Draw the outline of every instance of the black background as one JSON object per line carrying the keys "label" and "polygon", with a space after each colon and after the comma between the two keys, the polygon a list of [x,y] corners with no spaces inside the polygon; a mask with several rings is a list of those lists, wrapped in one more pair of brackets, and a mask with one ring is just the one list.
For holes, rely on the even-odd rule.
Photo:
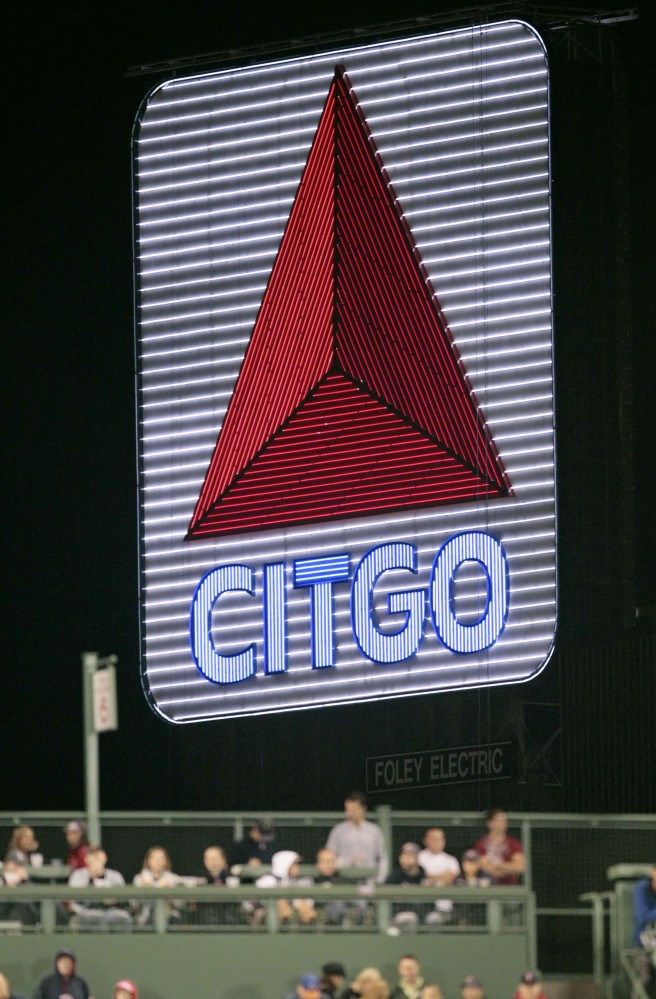
{"label": "black background", "polygon": [[[291,7],[194,3],[137,3],[129,8],[65,4],[42,11],[31,5],[9,14],[4,82],[5,200],[8,210],[5,352],[5,528],[0,809],[80,809],[83,805],[81,653],[118,654],[120,731],[101,736],[101,806],[106,809],[339,809],[344,791],[364,784],[366,757],[511,738],[522,743],[520,715],[539,742],[566,716],[570,731],[601,724],[596,716],[582,720],[571,705],[588,704],[583,674],[572,688],[568,674],[594,644],[608,648],[609,668],[621,688],[636,686],[653,724],[654,674],[650,623],[634,625],[633,609],[656,604],[654,505],[654,279],[653,32],[649,18],[612,28],[626,71],[630,239],[630,313],[633,372],[633,415],[628,435],[619,418],[626,390],[617,348],[616,244],[609,202],[618,196],[619,167],[613,153],[613,75],[590,60],[554,69],[554,257],[559,468],[561,609],[558,654],[538,681],[520,688],[427,697],[254,719],[173,728],[152,714],[141,691],[138,660],[137,529],[131,202],[131,129],[140,101],[161,76],[126,76],[129,66],[440,13],[451,8],[446,4],[417,2],[401,10],[390,2],[316,3]],[[642,795],[632,756],[626,752],[608,797],[568,792],[566,758],[551,756],[549,772],[494,788],[484,783],[454,792],[401,792],[386,799],[396,807],[479,808],[499,797],[513,807],[654,809],[653,791]],[[648,643],[615,670],[612,647],[637,637]],[[627,701],[618,729],[632,725],[636,709]],[[654,743],[642,747],[653,760]]]}

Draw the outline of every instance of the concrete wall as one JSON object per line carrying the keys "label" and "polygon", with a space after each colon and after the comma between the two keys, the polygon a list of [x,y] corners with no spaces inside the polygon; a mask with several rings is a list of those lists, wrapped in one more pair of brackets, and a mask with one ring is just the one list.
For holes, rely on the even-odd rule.
{"label": "concrete wall", "polygon": [[491,937],[475,934],[408,934],[400,937],[363,933],[215,933],[171,933],[165,935],[145,934],[76,934],[0,936],[0,968],[9,978],[13,991],[30,996],[41,977],[52,970],[54,953],[59,946],[73,947],[78,956],[78,969],[93,989],[94,999],[111,999],[113,983],[121,977],[133,978],[139,986],[140,999],[280,999],[293,989],[298,976],[308,971],[317,971],[325,961],[340,960],[352,977],[364,966],[376,965],[390,982],[395,983],[397,958],[409,952],[419,956],[426,980],[439,983],[446,999],[460,999],[459,983],[468,972],[479,975],[487,986],[487,999],[510,999],[519,976],[528,965],[525,936],[510,934]]}

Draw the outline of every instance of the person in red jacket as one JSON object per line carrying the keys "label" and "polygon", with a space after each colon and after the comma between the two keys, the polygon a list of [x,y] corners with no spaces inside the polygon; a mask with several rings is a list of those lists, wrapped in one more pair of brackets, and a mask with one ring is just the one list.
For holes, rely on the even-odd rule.
{"label": "person in red jacket", "polygon": [[70,820],[64,828],[64,832],[67,844],[67,854],[66,863],[72,870],[83,869],[85,866],[86,856],[89,848],[89,844],[87,836],[86,824],[78,820]]}
{"label": "person in red jacket", "polygon": [[481,858],[481,869],[492,878],[495,885],[518,885],[525,868],[525,859],[522,845],[520,841],[508,835],[508,816],[501,808],[492,808],[486,814],[487,835],[478,841],[474,847]]}
{"label": "person in red jacket", "polygon": [[547,999],[541,987],[541,981],[539,973],[532,971],[525,971],[521,977],[513,999]]}

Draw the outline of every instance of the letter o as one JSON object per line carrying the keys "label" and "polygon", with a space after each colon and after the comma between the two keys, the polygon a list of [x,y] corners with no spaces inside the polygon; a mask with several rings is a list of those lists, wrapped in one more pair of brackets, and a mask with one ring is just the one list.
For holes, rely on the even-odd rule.
{"label": "letter o", "polygon": [[[451,651],[461,654],[477,653],[491,647],[498,639],[504,630],[509,608],[509,573],[507,557],[502,544],[486,532],[472,531],[456,535],[448,539],[438,552],[433,562],[429,588],[431,613],[437,637]],[[456,572],[466,562],[476,562],[481,566],[487,577],[487,593],[486,606],[478,620],[470,624],[461,622],[457,619],[453,604],[453,586]]]}

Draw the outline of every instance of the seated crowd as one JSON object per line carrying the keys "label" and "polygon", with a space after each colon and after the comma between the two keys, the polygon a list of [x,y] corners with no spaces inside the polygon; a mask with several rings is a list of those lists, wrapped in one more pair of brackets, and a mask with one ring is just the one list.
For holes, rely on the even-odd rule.
{"label": "seated crowd", "polygon": [[[424,980],[419,959],[414,954],[402,954],[397,965],[398,979],[390,984],[376,967],[365,967],[349,980],[343,963],[331,960],[324,964],[319,975],[309,971],[301,974],[294,989],[283,999],[444,999],[442,986]],[[35,999],[62,999],[75,996],[79,999],[92,999],[92,990],[87,980],[78,973],[76,954],[68,948],[61,948],[55,953],[54,970],[37,982],[33,995]],[[540,977],[536,972],[527,971],[521,977],[511,999],[546,999],[541,987]],[[477,975],[467,975],[457,986],[459,999],[485,999],[485,987]],[[135,982],[122,977],[114,986],[112,999],[138,999],[138,988]],[[0,999],[25,999],[11,991],[7,977],[0,971]]]}
{"label": "seated crowd", "polygon": [[[331,898],[326,889],[362,884],[434,887],[435,899],[392,904],[392,932],[448,923],[474,925],[485,920],[484,903],[454,903],[453,898],[440,898],[440,888],[519,884],[525,868],[521,842],[509,836],[507,815],[500,809],[491,809],[486,818],[487,831],[458,858],[447,852],[445,830],[434,826],[424,831],[421,843],[405,842],[391,871],[381,829],[366,818],[366,800],[360,792],[353,792],[345,799],[345,819],[333,827],[316,855],[313,869],[300,872],[301,855],[279,844],[272,822],[256,820],[242,840],[233,844],[229,859],[223,847],[212,843],[204,849],[201,869],[192,875],[174,874],[168,850],[158,844],[147,851],[141,869],[131,881],[136,887],[165,889],[180,886],[232,887],[245,883],[255,888],[298,887],[298,897],[276,899],[277,921],[282,925],[362,926],[374,921],[373,907],[365,890],[359,898],[341,899],[337,890]],[[104,889],[125,886],[124,875],[109,865],[107,853],[100,845],[89,844],[84,822],[72,819],[64,828],[69,885],[73,888],[99,887]],[[103,898],[97,903],[73,897],[59,908],[58,921],[81,927],[106,927],[125,930],[154,924],[155,904],[148,900],[120,901]],[[264,924],[269,910],[253,890],[253,898],[239,902],[166,900],[166,921],[205,925]],[[32,827],[20,825],[12,833],[0,876],[0,885],[14,887],[30,883],[30,874],[44,864]],[[39,921],[39,906],[31,902],[2,901],[0,894],[0,920],[15,920],[31,926]]]}

